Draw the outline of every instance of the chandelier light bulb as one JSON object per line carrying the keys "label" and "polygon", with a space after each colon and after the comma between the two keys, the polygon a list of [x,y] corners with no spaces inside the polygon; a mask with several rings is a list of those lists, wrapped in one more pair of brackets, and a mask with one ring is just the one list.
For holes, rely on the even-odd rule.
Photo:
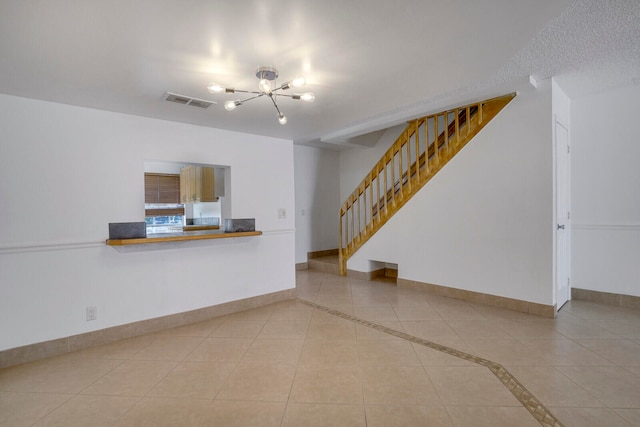
{"label": "chandelier light bulb", "polygon": [[313,102],[315,99],[315,95],[312,93],[305,93],[301,95],[300,94],[300,99],[307,102]]}
{"label": "chandelier light bulb", "polygon": [[287,117],[282,113],[280,113],[278,117],[279,122],[281,125],[285,125],[287,122]]}
{"label": "chandelier light bulb", "polygon": [[210,83],[208,87],[207,87],[209,92],[213,94],[215,93],[219,93],[225,91],[225,88],[216,83]]}
{"label": "chandelier light bulb", "polygon": [[264,93],[268,95],[271,94],[272,91],[271,84],[269,81],[269,80],[262,78],[264,79],[260,79],[259,84],[259,89]]}
{"label": "chandelier light bulb", "polygon": [[226,101],[224,105],[224,107],[227,111],[231,111],[235,109],[236,107],[240,105],[240,102],[238,101]]}

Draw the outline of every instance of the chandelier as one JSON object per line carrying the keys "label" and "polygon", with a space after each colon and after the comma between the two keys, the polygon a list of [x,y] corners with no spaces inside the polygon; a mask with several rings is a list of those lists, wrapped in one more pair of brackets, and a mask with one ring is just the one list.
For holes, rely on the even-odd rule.
{"label": "chandelier", "polygon": [[281,112],[277,102],[277,97],[286,97],[297,100],[302,100],[308,102],[313,102],[315,98],[314,93],[292,94],[285,94],[281,92],[292,88],[298,88],[304,85],[306,82],[304,78],[300,77],[276,86],[275,82],[279,75],[277,69],[270,67],[261,67],[256,71],[256,76],[259,80],[258,87],[260,91],[251,91],[226,88],[214,83],[208,84],[208,91],[213,94],[222,92],[229,93],[244,93],[252,95],[244,99],[226,101],[224,106],[227,111],[231,111],[248,101],[267,95],[272,102],[277,112],[279,124],[284,125],[287,123],[287,117]]}

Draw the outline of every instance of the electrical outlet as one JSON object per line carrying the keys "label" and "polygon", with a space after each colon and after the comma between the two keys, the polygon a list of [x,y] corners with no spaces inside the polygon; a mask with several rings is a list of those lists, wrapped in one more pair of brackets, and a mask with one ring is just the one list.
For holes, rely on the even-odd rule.
{"label": "electrical outlet", "polygon": [[87,306],[86,309],[86,321],[90,321],[97,320],[97,307],[95,306]]}
{"label": "electrical outlet", "polygon": [[286,209],[284,208],[279,208],[278,211],[278,218],[281,219],[286,219]]}

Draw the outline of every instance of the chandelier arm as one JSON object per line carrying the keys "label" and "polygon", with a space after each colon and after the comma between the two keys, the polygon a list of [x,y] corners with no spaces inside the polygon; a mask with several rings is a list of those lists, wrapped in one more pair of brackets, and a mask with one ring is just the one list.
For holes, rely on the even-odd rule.
{"label": "chandelier arm", "polygon": [[240,103],[244,103],[246,102],[260,97],[265,95],[264,93],[254,92],[245,92],[248,93],[256,93],[257,95],[247,98],[238,101],[242,102]]}
{"label": "chandelier arm", "polygon": [[277,111],[279,116],[283,115],[282,114],[273,96],[269,96],[270,99],[272,100],[273,104]]}

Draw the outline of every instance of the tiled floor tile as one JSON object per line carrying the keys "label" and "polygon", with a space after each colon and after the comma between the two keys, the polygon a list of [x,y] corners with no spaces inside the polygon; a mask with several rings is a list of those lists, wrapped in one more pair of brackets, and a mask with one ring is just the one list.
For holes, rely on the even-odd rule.
{"label": "tiled floor tile", "polygon": [[285,411],[285,402],[237,401],[214,400],[209,409],[207,418],[209,426],[240,427],[279,427]]}
{"label": "tiled floor tile", "polygon": [[353,300],[351,295],[343,295],[323,294],[319,294],[315,301],[318,304],[329,307],[334,308],[342,306],[348,306],[353,305]]}
{"label": "tiled floor tile", "polygon": [[365,405],[397,405],[401,406],[414,405],[439,406],[441,402],[432,383],[422,367],[412,366],[387,366],[373,365],[362,368],[362,383]]}
{"label": "tiled floor tile", "polygon": [[237,365],[226,363],[196,362],[182,362],[157,384],[153,388],[148,394],[148,396],[164,397],[176,397],[209,399],[213,399],[235,367]]}
{"label": "tiled floor tile", "polygon": [[290,402],[287,406],[286,412],[282,424],[283,427],[296,427],[300,426],[311,427],[340,427],[344,426],[363,427],[366,425],[364,411],[362,405],[343,405],[321,404],[306,404]]}
{"label": "tiled floor tile", "polygon": [[305,341],[296,339],[281,339],[257,338],[247,350],[241,360],[247,362],[282,363],[297,364]]}
{"label": "tiled floor tile", "polygon": [[629,427],[632,425],[612,410],[607,408],[549,408],[554,415],[562,422],[565,427]]}
{"label": "tiled floor tile", "polygon": [[186,359],[187,361],[202,362],[237,363],[242,357],[253,341],[252,339],[240,338],[208,338],[203,340],[201,344],[190,353]]}
{"label": "tiled floor tile", "polygon": [[361,363],[366,364],[386,365],[407,366],[421,366],[420,362],[413,348],[409,342],[402,340],[361,340],[357,342],[358,356]]}
{"label": "tiled floor tile", "polygon": [[596,398],[610,407],[619,408],[635,408],[640,406],[640,384],[635,377],[630,376],[628,372],[622,368],[616,367],[558,367],[560,371]]}
{"label": "tiled floor tile", "polygon": [[130,409],[141,399],[137,397],[115,396],[84,396],[80,395],[71,399],[34,425],[34,427],[52,427],[56,426],[63,427],[79,426],[108,427],[112,426]]}
{"label": "tiled floor tile", "polygon": [[130,360],[124,362],[120,365],[82,391],[82,394],[90,394],[120,396],[144,396],[162,379],[172,370],[177,366],[177,362],[157,361],[144,360],[144,361]]}
{"label": "tiled floor tile", "polygon": [[566,339],[566,337],[555,330],[556,321],[551,319],[545,319],[543,320],[519,321],[501,321],[499,324],[502,329],[512,337],[518,339],[544,339],[548,340],[557,339]]}
{"label": "tiled floor tile", "polygon": [[443,320],[436,310],[426,303],[422,303],[421,305],[393,305],[393,309],[398,319],[402,321],[433,320]]}
{"label": "tiled floor tile", "polygon": [[0,426],[5,427],[15,427],[30,426],[74,396],[67,394],[33,393],[0,392]]}
{"label": "tiled floor tile", "polygon": [[54,393],[77,393],[85,388],[112,370],[123,362],[119,360],[95,359],[89,359],[63,356],[18,366],[0,371],[0,390],[5,391]]}
{"label": "tiled floor tile", "polygon": [[304,339],[307,333],[310,323],[310,319],[308,320],[268,320],[258,337],[263,338],[276,338],[299,339]]}
{"label": "tiled floor tile", "polygon": [[296,366],[294,365],[280,363],[276,364],[254,363],[242,362],[236,368],[218,394],[216,398],[224,400],[247,400],[268,401],[275,402],[279,401],[283,402],[287,400],[290,392],[294,377]]}
{"label": "tiled floor tile", "polygon": [[626,370],[640,377],[640,367],[624,367]]}
{"label": "tiled floor tile", "polygon": [[452,427],[454,426],[445,408],[438,406],[431,407],[423,406],[397,406],[382,405],[378,406],[366,406],[367,427],[383,427],[387,426],[404,427],[422,426],[443,427]]}
{"label": "tiled floor tile", "polygon": [[462,320],[485,319],[483,315],[473,307],[465,302],[450,299],[446,301],[441,300],[437,302],[433,301],[430,301],[430,305],[434,308],[443,319],[448,320]]}
{"label": "tiled floor tile", "polygon": [[374,321],[397,321],[399,320],[395,312],[390,304],[374,306],[362,306],[354,305],[354,316],[365,320]]}
{"label": "tiled floor tile", "polygon": [[640,344],[638,344],[628,340],[592,340],[582,339],[577,341],[578,343],[603,357],[619,366],[640,366]]}
{"label": "tiled floor tile", "polygon": [[620,336],[612,331],[602,327],[592,321],[571,315],[571,317],[561,318],[559,316],[558,322],[556,322],[555,329],[563,335],[571,339],[597,339],[620,338]]}
{"label": "tiled floor tile", "polygon": [[315,366],[301,365],[297,370],[291,391],[290,401],[300,403],[343,404],[362,404],[362,388],[360,376],[360,371],[358,366]]}
{"label": "tiled floor tile", "polygon": [[613,366],[612,362],[600,356],[594,352],[571,340],[519,340],[523,345],[532,351],[534,355],[539,355],[540,360],[546,360],[550,366]]}
{"label": "tiled floor tile", "polygon": [[401,322],[406,333],[421,338],[432,341],[437,341],[443,339],[455,339],[459,338],[455,331],[443,320],[426,320],[422,321],[403,321]]}
{"label": "tiled floor tile", "polygon": [[308,340],[305,343],[299,361],[299,365],[329,365],[333,366],[356,365],[359,363],[357,347],[356,343],[351,340]]}
{"label": "tiled floor tile", "polygon": [[270,316],[270,320],[296,320],[301,321],[310,320],[314,310],[310,307],[294,300],[287,301],[278,304],[274,304],[274,310]]}
{"label": "tiled floor tile", "polygon": [[640,409],[615,409],[615,412],[621,417],[627,421],[632,425],[636,426],[640,425]]}
{"label": "tiled floor tile", "polygon": [[520,406],[521,404],[487,368],[480,366],[476,367],[429,367],[425,368],[440,398],[445,406],[453,405],[470,406]]}
{"label": "tiled floor tile", "polygon": [[148,334],[111,343],[78,351],[77,354],[87,358],[119,359],[121,360],[128,359],[153,342],[155,339],[155,335]]}
{"label": "tiled floor tile", "polygon": [[387,296],[377,294],[369,292],[363,293],[357,292],[352,293],[352,302],[354,306],[377,306],[381,305],[390,304],[391,302]]}
{"label": "tiled floor tile", "polygon": [[211,425],[210,400],[196,399],[162,398],[148,397],[142,399],[132,408],[114,425],[118,427],[139,427],[143,426],[156,427],[168,427],[183,426],[187,427],[196,426]]}
{"label": "tiled floor tile", "polygon": [[[636,340],[640,340],[640,318],[636,319],[616,320],[594,321],[597,325],[615,334],[627,339]],[[608,337],[600,337],[603,338],[610,338]]]}
{"label": "tiled floor tile", "polygon": [[154,341],[134,355],[131,359],[138,360],[153,360],[176,361],[181,361],[205,339],[201,337],[169,336],[159,336],[154,339]]}
{"label": "tiled floor tile", "polygon": [[255,338],[263,328],[266,321],[253,321],[226,319],[219,327],[210,334],[209,338]]}
{"label": "tiled floor tile", "polygon": [[313,320],[310,324],[307,334],[307,339],[312,340],[356,340],[356,331],[354,323],[347,320],[341,319],[341,321],[321,322]]}
{"label": "tiled floor tile", "polygon": [[447,406],[447,410],[456,427],[466,427],[470,426],[479,427],[539,427],[540,425],[530,413],[524,407],[480,407],[476,406],[472,407],[464,406]]}
{"label": "tiled floor tile", "polygon": [[505,330],[501,328],[499,322],[494,320],[478,319],[471,320],[449,320],[446,322],[458,336],[464,339],[513,339]]}

